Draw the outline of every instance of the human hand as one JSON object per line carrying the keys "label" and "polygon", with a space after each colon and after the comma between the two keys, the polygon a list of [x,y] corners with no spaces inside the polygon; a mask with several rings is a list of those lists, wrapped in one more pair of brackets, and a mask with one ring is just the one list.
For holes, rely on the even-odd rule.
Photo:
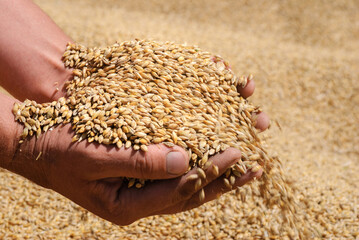
{"label": "human hand", "polygon": [[[146,153],[136,152],[131,149],[121,149],[93,143],[89,144],[85,142],[71,143],[73,133],[70,129],[70,125],[60,126],[43,134],[38,138],[29,139],[19,146],[14,156],[13,150],[17,144],[16,137],[20,135],[22,127],[13,121],[10,109],[15,100],[11,98],[4,98],[2,109],[4,114],[0,116],[0,136],[3,143],[0,147],[0,160],[1,166],[19,174],[45,187],[50,188],[56,191],[96,214],[115,223],[123,225],[128,224],[140,218],[156,214],[174,213],[192,208],[212,199],[225,191],[220,175],[240,158],[240,152],[235,149],[229,149],[209,159],[213,166],[218,166],[218,177],[209,167],[206,171],[207,179],[195,190],[194,184],[186,178],[195,172],[195,169],[182,176],[188,166],[188,158],[183,149],[176,146],[170,149],[162,145],[151,145]],[[16,4],[11,1],[1,1],[1,7],[6,10],[0,18],[0,29],[7,29],[6,37],[0,39],[0,45],[3,50],[0,60],[0,84],[10,93],[19,100],[30,99],[40,102],[46,102],[57,99],[64,94],[63,87],[66,81],[71,79],[71,70],[64,68],[61,58],[67,42],[72,40],[31,1],[22,0]],[[142,189],[127,188],[123,183],[123,177],[128,177],[152,179],[163,179],[149,183]],[[237,180],[235,186],[240,186],[261,174],[260,170],[256,173],[248,173]],[[171,151],[175,151],[183,155],[176,160],[174,166],[167,165],[166,154]],[[268,117],[264,114],[259,114],[257,120],[257,127],[263,130],[269,125]],[[254,88],[253,82],[249,82],[246,88],[239,90],[244,97],[250,96],[253,92]],[[204,202],[199,201],[199,188],[204,188],[205,196]],[[16,52],[21,52],[23,57],[18,58]],[[38,31],[27,31],[27,29],[38,29]]]}
{"label": "human hand", "polygon": [[[210,158],[209,162],[213,164],[205,171],[207,178],[202,180],[202,184],[196,188],[194,182],[186,178],[196,172],[196,168],[183,175],[188,170],[188,157],[185,151],[177,146],[169,148],[162,144],[149,146],[147,152],[135,151],[131,149],[119,148],[83,141],[78,143],[72,143],[73,132],[69,123],[69,125],[59,126],[41,135],[38,139],[32,138],[25,141],[19,148],[8,169],[17,173],[33,181],[38,184],[56,191],[92,212],[108,220],[121,225],[128,224],[140,218],[152,215],[174,213],[194,208],[230,190],[224,187],[221,175],[240,158],[240,151],[232,148]],[[153,182],[148,182],[143,189],[129,188],[124,184],[123,177],[146,179],[159,179]],[[260,177],[261,171],[254,173],[249,172],[237,180],[234,187],[243,185],[255,177]],[[254,89],[253,83],[249,82],[245,89],[241,90],[245,94],[251,95]],[[166,159],[168,153],[179,153],[174,158],[172,164]],[[202,202],[199,196],[201,187],[205,192],[205,197]],[[267,124],[260,120],[261,127]],[[212,169],[218,167],[218,173]]]}

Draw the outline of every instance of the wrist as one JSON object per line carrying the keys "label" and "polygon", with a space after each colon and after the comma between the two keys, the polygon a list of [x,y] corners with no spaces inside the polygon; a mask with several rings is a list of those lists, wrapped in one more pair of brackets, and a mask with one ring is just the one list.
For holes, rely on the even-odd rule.
{"label": "wrist", "polygon": [[20,175],[44,187],[48,187],[46,174],[43,170],[43,165],[44,161],[38,146],[42,146],[38,142],[40,141],[34,137],[30,139],[26,139],[23,143],[19,144],[24,127],[16,121],[12,111],[14,104],[17,100],[4,94],[0,93],[1,108],[2,114],[0,114],[0,138],[1,142],[0,147],[0,167]]}
{"label": "wrist", "polygon": [[13,98],[4,94],[0,93],[1,108],[2,114],[0,114],[0,138],[1,142],[0,147],[0,167],[7,169],[9,169],[13,158],[14,158],[17,149],[19,145],[20,136],[23,128],[20,124],[15,121],[12,111],[13,106],[16,100]]}

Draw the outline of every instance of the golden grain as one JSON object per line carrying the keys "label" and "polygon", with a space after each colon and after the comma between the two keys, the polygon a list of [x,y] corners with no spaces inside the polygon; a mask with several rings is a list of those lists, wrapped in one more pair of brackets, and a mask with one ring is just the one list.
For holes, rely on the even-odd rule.
{"label": "golden grain", "polygon": [[[136,40],[113,44],[107,48],[87,48],[79,44],[68,44],[63,60],[66,66],[73,68],[74,78],[66,83],[66,96],[50,103],[39,104],[33,101],[26,100],[22,103],[15,103],[12,111],[16,120],[22,123],[25,127],[21,137],[21,141],[30,136],[36,135],[38,137],[52,127],[67,122],[71,123],[75,134],[71,141],[78,142],[84,140],[108,145],[113,144],[120,148],[124,145],[126,149],[131,147],[135,150],[148,151],[147,145],[161,143],[168,147],[180,146],[184,148],[190,157],[190,169],[197,168],[198,178],[193,186],[198,190],[206,176],[202,168],[207,169],[209,157],[233,147],[242,151],[241,161],[225,171],[224,185],[230,190],[235,183],[237,177],[241,177],[250,167],[254,171],[264,170],[264,176],[261,180],[260,192],[269,205],[276,205],[283,209],[296,209],[281,172],[270,171],[275,166],[280,165],[278,159],[268,156],[263,149],[251,116],[260,111],[259,107],[254,106],[238,94],[236,86],[244,86],[253,76],[237,78],[222,58],[203,51],[196,47],[168,43],[161,43],[145,40]],[[146,184],[145,180],[126,178],[127,186],[141,188]],[[215,176],[219,176],[219,167],[213,166],[211,171]],[[204,198],[204,190],[200,194]]]}
{"label": "golden grain", "polygon": [[186,179],[186,180],[190,181],[198,179],[199,175],[198,177],[198,174],[193,174],[189,175]]}
{"label": "golden grain", "polygon": [[206,175],[203,169],[199,168],[197,168],[197,173],[200,178],[205,179],[206,179]]}
{"label": "golden grain", "polygon": [[205,197],[205,193],[203,187],[199,192],[199,201],[202,202],[204,201]]}

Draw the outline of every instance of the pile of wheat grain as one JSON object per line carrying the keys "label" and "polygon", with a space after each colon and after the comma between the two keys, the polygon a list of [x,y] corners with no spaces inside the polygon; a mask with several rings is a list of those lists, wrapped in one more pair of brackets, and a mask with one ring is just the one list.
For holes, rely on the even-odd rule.
{"label": "pile of wheat grain", "polygon": [[[260,186],[256,186],[269,207],[277,206],[282,212],[284,222],[293,227],[294,234],[298,236],[302,232],[295,228],[299,221],[294,217],[297,211],[290,187],[285,181],[280,170],[280,163],[277,158],[270,157],[263,148],[254,125],[253,117],[259,110],[238,94],[238,87],[246,86],[247,78],[235,76],[228,64],[220,57],[203,51],[197,47],[176,44],[168,42],[162,43],[146,40],[135,40],[115,44],[105,48],[87,48],[79,44],[69,44],[63,57],[64,65],[73,68],[74,78],[66,83],[67,95],[56,101],[41,104],[28,100],[14,105],[13,111],[15,119],[24,125],[24,129],[21,142],[34,135],[38,136],[43,132],[51,130],[59,124],[71,123],[75,134],[72,142],[86,141],[126,148],[133,147],[134,150],[147,151],[147,145],[162,143],[169,147],[178,145],[186,149],[190,159],[189,170],[196,167],[197,173],[189,176],[188,181],[193,181],[197,189],[201,186],[201,182],[206,179],[205,170],[211,167],[214,174],[218,176],[218,168],[208,158],[231,147],[241,150],[242,156],[238,163],[227,170],[223,179],[225,186],[230,190],[236,179],[248,171],[256,172],[263,167],[264,172]],[[146,179],[128,179],[128,187],[142,188],[145,184]],[[205,198],[204,190],[200,189],[200,201]],[[249,197],[242,193],[242,197]],[[272,171],[274,165],[277,169]]]}
{"label": "pile of wheat grain", "polygon": [[[359,31],[356,23],[359,19],[357,2],[352,0],[330,1],[321,0],[314,2],[309,0],[284,2],[279,0],[270,0],[266,2],[226,0],[221,1],[209,0],[186,1],[142,0],[105,1],[85,0],[71,1],[35,0],[73,40],[89,46],[106,46],[114,42],[137,38],[151,38],[161,41],[185,42],[198,45],[203,49],[220,54],[230,62],[235,72],[255,74],[256,90],[250,101],[259,103],[272,119],[272,127],[261,135],[269,145],[268,150],[277,154],[283,160],[283,171],[294,180],[295,186],[300,190],[294,193],[301,210],[297,216],[306,220],[315,231],[315,236],[307,239],[358,239],[359,235],[359,163],[359,130],[356,126],[359,121],[358,68],[358,43]],[[281,221],[279,208],[268,209],[256,190],[247,186],[191,211],[168,216],[159,216],[142,219],[127,227],[118,227],[95,216],[60,195],[36,185],[14,174],[0,170],[0,238],[7,239],[221,239],[291,239],[296,239],[291,228],[280,231]]]}

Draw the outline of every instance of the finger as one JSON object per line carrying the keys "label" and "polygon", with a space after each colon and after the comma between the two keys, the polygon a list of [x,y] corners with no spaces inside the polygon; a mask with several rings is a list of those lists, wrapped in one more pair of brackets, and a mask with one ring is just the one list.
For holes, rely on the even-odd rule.
{"label": "finger", "polygon": [[[267,114],[266,114],[262,112],[253,116],[253,117],[255,121],[255,127],[260,130],[262,131],[266,130],[269,126],[270,124],[270,120]],[[254,80],[250,79],[249,78],[247,84],[244,88],[238,87],[238,91],[242,97],[247,98],[251,96],[254,92],[255,88],[255,84]]]}
{"label": "finger", "polygon": [[255,88],[255,84],[254,80],[248,80],[248,81],[245,87],[244,88],[240,87],[238,87],[238,91],[242,97],[247,98],[251,96],[254,92]]}
{"label": "finger", "polygon": [[95,180],[104,178],[119,177],[126,177],[144,179],[165,179],[174,178],[185,173],[188,169],[189,160],[188,155],[183,148],[176,146],[170,148],[162,144],[154,145],[149,145],[146,152],[123,147],[119,149],[115,147],[94,143],[89,144],[85,142],[80,142],[76,147],[83,149],[81,152],[92,160],[88,162],[89,174],[89,180]]}
{"label": "finger", "polygon": [[262,112],[259,113],[254,115],[252,118],[254,121],[254,123],[255,127],[261,131],[262,131],[266,130],[269,126],[270,125],[270,121],[269,117],[266,113]]}
{"label": "finger", "polygon": [[241,156],[240,150],[234,148],[230,148],[225,151],[210,158],[207,165],[204,169],[194,169],[186,175],[187,177],[182,181],[180,186],[176,192],[178,196],[174,198],[179,201],[181,199],[185,199],[190,197],[194,194],[200,189],[219,177],[221,175],[231,166],[240,160]]}
{"label": "finger", "polygon": [[[188,177],[196,173],[199,170],[193,169],[191,171],[184,175],[175,179],[157,181],[148,183],[142,189],[130,188],[122,186],[117,189],[113,188],[106,191],[110,194],[101,194],[101,192],[95,192],[92,197],[98,204],[102,206],[104,216],[111,221],[117,224],[123,225],[127,225],[140,218],[152,215],[161,210],[185,201],[187,199],[191,198],[193,194],[197,192],[194,182],[188,180]],[[205,171],[206,177],[200,187],[204,186],[222,174],[241,157],[238,149],[231,148],[209,159],[212,163],[214,165],[218,166],[218,174],[209,167]],[[116,192],[117,197],[115,199],[113,192]],[[176,212],[181,211],[178,208]],[[111,181],[106,186],[111,183]]]}
{"label": "finger", "polygon": [[[256,172],[249,172],[245,174],[239,178],[237,178],[232,188],[228,188],[224,182],[224,175],[218,178],[203,188],[198,191],[189,199],[177,204],[177,206],[172,206],[168,208],[162,210],[155,214],[173,214],[179,211],[186,211],[200,206],[207,202],[211,201],[218,198],[225,193],[228,192],[237,187],[240,187],[246,184],[256,178],[257,179],[261,177],[263,170],[260,170]],[[204,195],[204,199],[202,199],[203,197]]]}
{"label": "finger", "polygon": [[225,151],[210,158],[209,161],[212,163],[204,170],[205,176],[204,178],[202,174],[201,175],[197,169],[193,169],[188,173],[182,177],[176,188],[168,191],[168,193],[172,192],[171,201],[166,201],[171,204],[162,204],[158,211],[153,210],[148,216],[157,214],[162,213],[166,206],[170,207],[171,206],[177,205],[178,209],[173,209],[173,212],[177,212],[182,210],[183,206],[186,202],[189,199],[195,194],[202,188],[209,184],[220,176],[231,166],[236,163],[240,159],[241,155],[239,150],[234,148],[230,148]]}
{"label": "finger", "polygon": [[154,145],[149,145],[147,153],[141,150],[136,151],[131,148],[126,149],[125,146],[119,149],[114,145],[107,145],[95,143],[90,143],[85,140],[78,142],[72,143],[72,138],[74,134],[70,124],[66,124],[44,134],[39,138],[48,145],[47,138],[51,132],[59,137],[52,143],[57,145],[53,152],[51,166],[53,170],[65,168],[70,172],[76,173],[78,177],[84,180],[89,181],[97,180],[105,178],[118,177],[127,177],[147,179],[164,179],[173,178],[183,174],[188,170],[189,159],[188,155],[184,149],[178,146],[168,147],[163,144]]}
{"label": "finger", "polygon": [[189,210],[197,207],[205,203],[213,200],[218,198],[222,195],[236,188],[236,187],[240,187],[248,183],[254,179],[256,179],[260,178],[263,172],[262,168],[261,170],[260,170],[256,172],[252,172],[250,171],[240,177],[236,177],[235,183],[232,186],[232,188],[230,188],[226,185],[224,181],[225,177],[223,176],[210,183],[210,184],[203,188],[204,192],[204,199],[201,199],[200,195],[202,191],[198,191],[191,199],[187,200],[185,205],[184,206],[183,211]]}

